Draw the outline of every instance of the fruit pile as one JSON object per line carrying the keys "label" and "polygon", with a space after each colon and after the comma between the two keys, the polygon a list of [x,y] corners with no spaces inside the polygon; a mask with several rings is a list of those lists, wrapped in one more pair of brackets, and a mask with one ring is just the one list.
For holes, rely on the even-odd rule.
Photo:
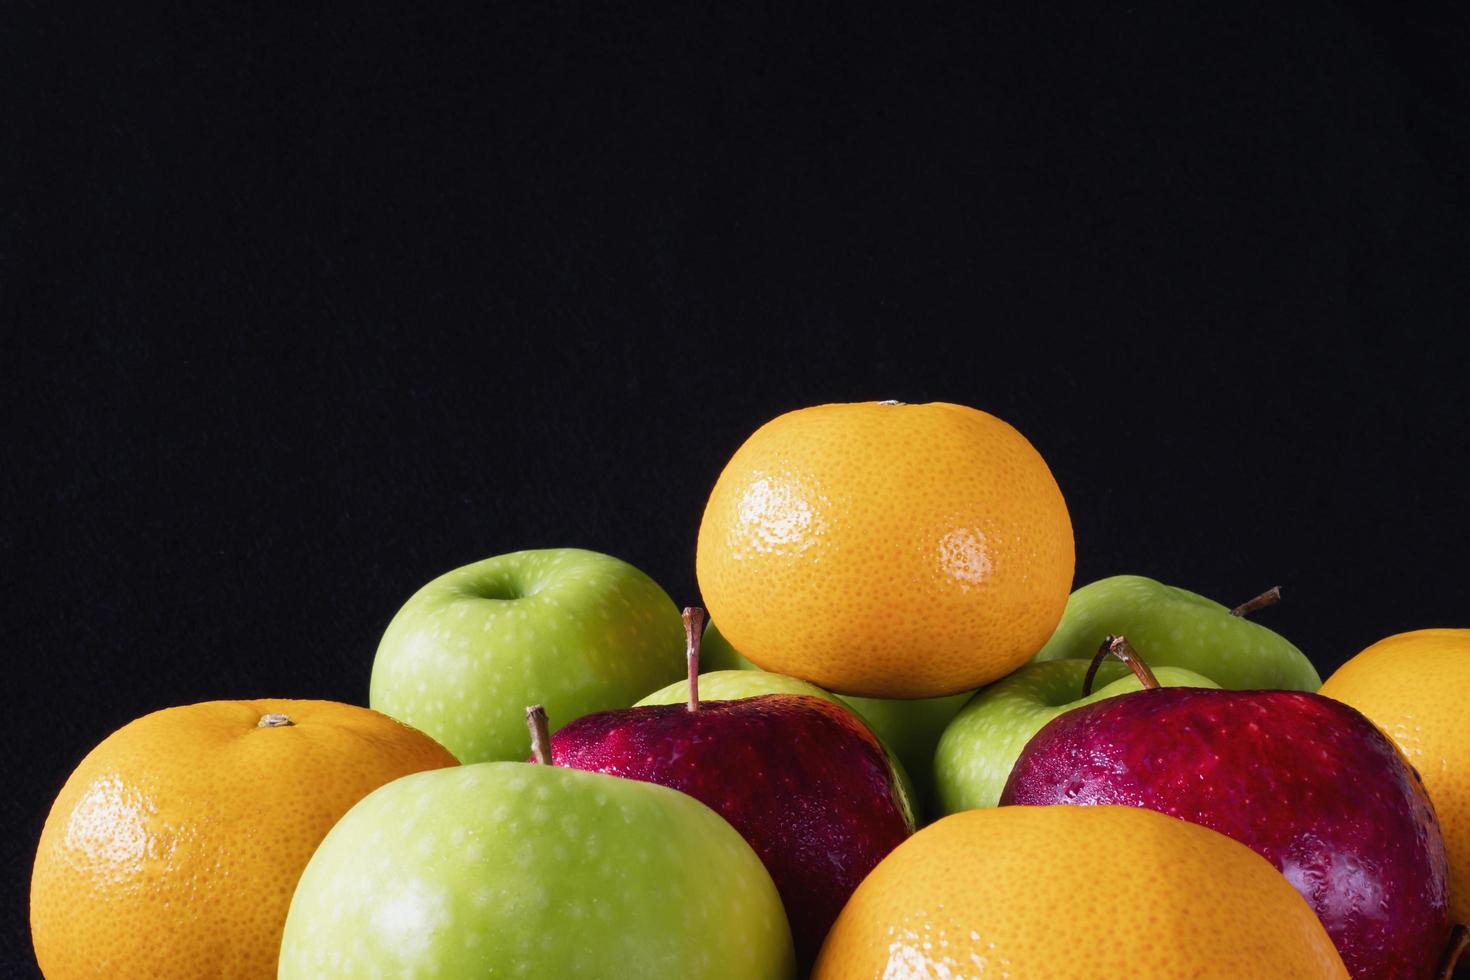
{"label": "fruit pile", "polygon": [[1071,592],[1075,549],[1066,502],[1042,457],[1011,425],[970,407],[887,403],[820,406],[783,415],[755,431],[719,475],[699,528],[696,570],[710,625],[625,561],[574,548],[505,554],[446,573],[415,592],[386,629],[371,669],[370,708],[308,700],[216,701],[156,711],[118,730],[84,758],[55,800],[41,836],[32,878],[31,928],[37,960],[48,978],[567,977],[649,978],[1268,977],[1430,978],[1450,975],[1465,944],[1470,870],[1470,629],[1426,629],[1381,640],[1322,682],[1300,650],[1250,618],[1277,590],[1231,608],[1136,575],[1107,578]]}

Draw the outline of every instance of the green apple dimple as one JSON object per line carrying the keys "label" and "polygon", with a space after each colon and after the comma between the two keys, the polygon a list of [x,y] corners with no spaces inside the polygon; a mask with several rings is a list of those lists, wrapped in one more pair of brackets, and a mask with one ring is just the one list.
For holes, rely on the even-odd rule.
{"label": "green apple dimple", "polygon": [[1068,599],[1061,621],[1049,642],[1033,657],[1034,662],[1092,657],[1106,635],[1125,634],[1133,647],[1151,667],[1172,666],[1187,668],[1215,680],[1223,688],[1236,690],[1269,689],[1317,691],[1322,680],[1308,658],[1284,637],[1245,617],[1232,615],[1227,607],[1197,594],[1141,576],[1119,575],[1093,582],[1076,590]]}
{"label": "green apple dimple", "polygon": [[389,625],[377,650],[370,687],[370,706],[431,734],[463,763],[520,759],[526,757],[525,705],[543,703],[555,727],[594,711],[627,706],[643,693],[684,674],[681,614],[664,591],[638,569],[613,557],[576,548],[513,552],[464,566],[432,580],[408,600]]}
{"label": "green apple dimple", "polygon": [[562,768],[521,763],[487,763],[418,774],[397,780],[366,796],[331,830],[308,864],[292,899],[283,937],[279,976],[285,980],[310,977],[500,977],[781,978],[795,976],[789,927],[778,894],[758,857],[728,823],[697,800],[662,786]]}
{"label": "green apple dimple", "polygon": [[[944,814],[997,805],[1010,772],[1026,743],[1052,719],[1076,707],[1143,689],[1140,681],[1121,663],[1110,662],[1101,664],[1093,692],[1084,698],[1080,691],[1090,662],[1085,660],[1063,660],[1027,665],[976,693],[944,730],[935,752],[935,781],[939,811]],[[1218,683],[1189,670],[1172,666],[1152,670],[1161,686],[1219,688]]]}

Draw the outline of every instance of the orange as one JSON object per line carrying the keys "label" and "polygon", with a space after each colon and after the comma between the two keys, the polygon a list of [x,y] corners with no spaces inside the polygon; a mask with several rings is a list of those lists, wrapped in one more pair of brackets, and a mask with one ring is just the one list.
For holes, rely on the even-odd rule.
{"label": "orange", "polygon": [[1176,978],[1347,978],[1346,969],[1314,911],[1278,870],[1246,846],[1206,828],[1135,806],[1013,806],[965,811],[933,823],[895,849],[859,885],[829,933],[814,970],[813,980],[901,977]]}
{"label": "orange", "polygon": [[764,424],[740,447],[720,474],[706,507],[698,537],[697,576],[705,604],[731,644],[764,669],[806,679],[834,692],[880,698],[928,698],[968,691],[1011,672],[1041,648],[1061,618],[1075,568],[1072,529],[1065,501],[1043,458],[1013,426],[985,412],[954,404],[857,403],[824,405],[791,412]]}
{"label": "orange", "polygon": [[1470,712],[1465,703],[1470,687],[1470,629],[1425,629],[1390,636],[1372,645],[1342,665],[1322,686],[1319,693],[1346,703],[1364,714],[1394,741],[1420,775],[1439,819],[1451,870],[1451,918],[1470,924]]}
{"label": "orange", "polygon": [[319,842],[342,814],[369,792],[401,775],[458,764],[454,758],[428,736],[369,709],[324,700],[212,701],[154,712],[124,726],[91,751],[67,780],[44,825],[31,881],[31,930],[38,963],[49,980],[77,978],[274,978],[284,922],[295,884]]}

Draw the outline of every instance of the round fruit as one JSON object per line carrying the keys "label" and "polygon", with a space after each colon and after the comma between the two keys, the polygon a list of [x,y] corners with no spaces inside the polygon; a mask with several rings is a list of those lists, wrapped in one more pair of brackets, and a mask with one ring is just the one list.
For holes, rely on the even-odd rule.
{"label": "round fruit", "polygon": [[486,763],[408,777],[371,794],[341,819],[312,857],[290,906],[281,951],[281,980],[316,978],[637,978],[641,980],[786,980],[796,975],[791,933],[777,890],[757,855],[728,822],[692,796],[652,783],[546,765]]}
{"label": "round fruit", "polygon": [[[771,694],[792,694],[816,697],[833,703],[853,713],[878,739],[889,759],[901,795],[909,811],[918,812],[919,804],[913,783],[902,761],[880,733],[845,699],[799,679],[758,670],[732,669],[699,674],[699,694],[701,703],[707,701],[735,700]],[[637,702],[635,706],[682,704],[688,699],[688,679],[655,691]]]}
{"label": "round fruit", "polygon": [[860,977],[1031,976],[1057,978],[1210,976],[1215,977],[1344,978],[1348,975],[1332,943],[1309,906],[1276,869],[1245,846],[1206,828],[1135,807],[1015,807],[967,811],[937,821],[896,848],[860,885],[829,934],[814,971],[814,979]]}
{"label": "round fruit", "polygon": [[738,652],[724,637],[715,623],[710,620],[702,635],[699,664],[701,673],[728,670],[737,670],[758,671],[762,669]]}
{"label": "round fruit", "polygon": [[275,977],[282,930],[294,887],[314,850],[340,816],[371,791],[399,776],[457,764],[450,754],[426,735],[366,708],[325,701],[274,699],[208,702],[156,711],[124,726],[91,751],[67,780],[45,823],[32,875],[31,926],[37,960],[47,978]]}
{"label": "round fruit", "polygon": [[932,699],[906,700],[866,698],[850,695],[841,697],[843,701],[857,713],[892,751],[910,778],[926,812],[933,813],[935,808],[934,776],[935,749],[944,730],[974,692],[966,691],[955,695]]}
{"label": "round fruit", "polygon": [[427,732],[465,763],[522,760],[526,751],[525,706],[541,703],[558,725],[595,711],[626,707],[649,690],[685,675],[684,632],[679,611],[661,587],[639,569],[614,557],[580,548],[524,550],[482,560],[438,576],[408,599],[384,632],[373,665],[369,700],[372,707]]}
{"label": "round fruit", "polygon": [[697,574],[704,601],[733,647],[767,670],[799,677],[839,693],[888,698],[926,698],[956,694],[1003,676],[1038,652],[1056,626],[1066,602],[1074,567],[1073,533],[1063,496],[1043,459],[1022,435],[1002,420],[972,408],[949,404],[858,403],[817,406],[782,415],[759,428],[727,463],[709,498],[698,537]]}
{"label": "round fruit", "polygon": [[1013,766],[999,805],[1123,805],[1143,807],[1208,827],[1246,845],[1280,870],[1315,911],[1351,974],[1363,980],[1430,980],[1450,937],[1447,860],[1442,836],[1426,793],[1394,744],[1356,709],[1308,691],[1154,688],[1082,706],[1054,718],[1029,741]]}
{"label": "round fruit", "polygon": [[1419,773],[1438,817],[1451,867],[1451,919],[1470,923],[1470,711],[1465,710],[1464,695],[1470,688],[1470,629],[1426,629],[1394,635],[1375,643],[1341,666],[1322,686],[1320,693],[1356,708],[1385,732]]}
{"label": "round fruit", "polygon": [[[1062,660],[1028,664],[977,693],[945,727],[932,754],[936,811],[947,814],[975,808],[996,806],[1017,758],[1030,740],[1050,721],[1076,708],[1142,689],[1142,684],[1123,664],[1110,661],[1100,664],[1092,694],[1084,696],[1081,689],[1090,664],[1083,660]],[[1182,667],[1159,667],[1152,673],[1164,687],[1217,687],[1214,681]]]}
{"label": "round fruit", "polygon": [[1117,575],[1082,586],[1072,593],[1055,632],[1033,659],[1039,662],[1067,659],[1091,659],[1107,635],[1126,635],[1134,648],[1144,654],[1150,667],[1177,666],[1208,676],[1223,688],[1235,690],[1278,689],[1317,691],[1322,680],[1306,655],[1282,636],[1226,606],[1192,592],[1137,575]]}
{"label": "round fruit", "polygon": [[[746,696],[765,693],[813,693],[836,700],[856,712],[888,748],[916,793],[915,799],[927,811],[934,806],[934,751],[944,729],[975,692],[969,691],[938,698],[912,700],[871,698],[833,695],[813,685],[782,675],[765,675],[758,666],[735,650],[712,621],[703,633],[700,660],[701,670],[722,674],[742,672],[753,677],[768,676],[783,678],[775,686],[766,688],[759,682],[748,682],[749,689],[740,694],[726,693],[723,697]],[[686,682],[679,682],[659,693],[661,700],[653,701],[651,695],[639,703],[676,703],[684,698]],[[721,691],[741,691],[742,683],[733,677],[721,680]]]}
{"label": "round fruit", "polygon": [[[699,702],[743,699],[770,694],[794,694],[821,698],[850,710],[850,706],[837,696],[803,680],[769,672],[748,670],[719,670],[699,675]],[[635,706],[682,704],[688,701],[689,683],[687,678],[655,691],[636,702]]]}

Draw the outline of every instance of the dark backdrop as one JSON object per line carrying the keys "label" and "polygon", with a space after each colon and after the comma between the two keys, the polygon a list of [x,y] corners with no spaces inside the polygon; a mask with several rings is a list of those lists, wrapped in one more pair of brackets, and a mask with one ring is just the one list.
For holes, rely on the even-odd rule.
{"label": "dark backdrop", "polygon": [[877,17],[825,5],[682,4],[670,12],[632,5],[434,3],[390,14],[353,4],[231,5],[76,13],[49,4],[7,7],[3,89],[22,96],[3,158],[15,181],[0,213],[2,653],[5,657],[2,974],[31,970],[24,910],[31,852],[49,801],[85,750],[128,719],[159,707],[205,699],[286,694],[364,701],[375,642],[397,606],[428,577],[472,559],[523,547],[582,545],[631,559],[683,602],[697,598],[691,559],[702,502],[723,461],[755,426],[781,411],[835,399],[955,400],[1000,414],[1048,458],[1073,510],[1080,582],[1120,571],[1149,574],[1232,603],[1280,582],[1287,600],[1260,617],[1304,647],[1324,672],[1379,636],[1418,626],[1467,625],[1466,376],[1456,337],[1466,326],[1470,144],[1463,21],[1433,8],[1309,1],[1198,6],[1148,0],[1122,7],[976,3],[963,13]]}

